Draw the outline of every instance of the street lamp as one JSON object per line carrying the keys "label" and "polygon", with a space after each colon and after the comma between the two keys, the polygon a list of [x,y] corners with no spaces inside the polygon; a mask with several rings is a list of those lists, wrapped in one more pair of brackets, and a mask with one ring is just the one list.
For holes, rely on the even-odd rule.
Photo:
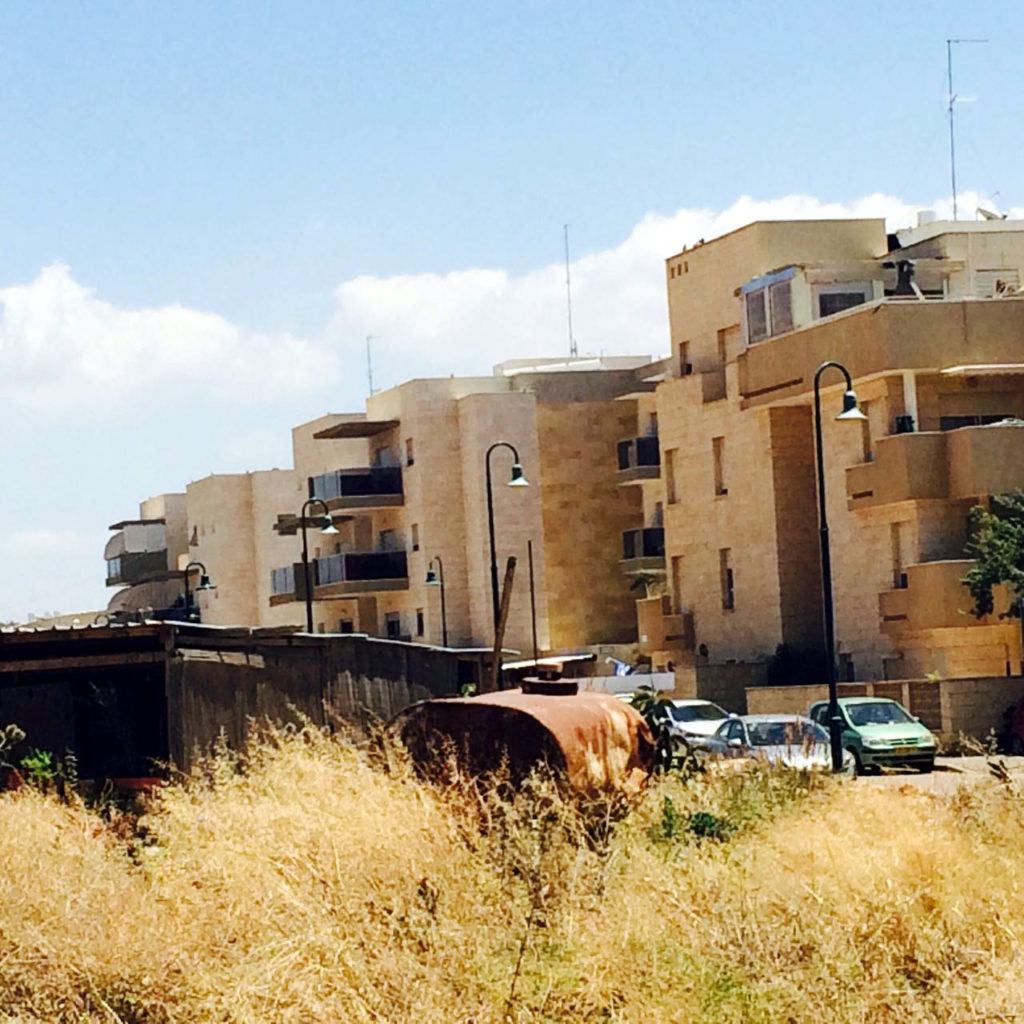
{"label": "street lamp", "polygon": [[339,532],[333,524],[333,520],[326,504],[321,498],[312,497],[303,503],[300,513],[300,520],[302,535],[302,556],[306,618],[306,632],[313,633],[312,591],[308,553],[307,530],[307,510],[314,505],[318,505],[322,508],[321,525],[321,535],[335,535]]}
{"label": "street lamp", "polygon": [[[428,569],[425,582],[427,586],[439,586],[442,623],[442,631],[443,647],[448,648],[448,635],[446,613],[446,601],[443,562],[440,556],[435,556],[428,564]],[[438,566],[438,572],[435,573],[432,567],[435,561]]]}
{"label": "street lamp", "polygon": [[491,456],[495,449],[502,447],[509,449],[512,453],[514,460],[511,470],[511,475],[507,485],[513,487],[524,487],[529,485],[525,478],[517,450],[513,444],[498,440],[487,449],[485,458],[486,476],[486,489],[490,550],[490,567],[493,619],[495,630],[497,629],[499,614],[498,573],[497,568],[491,466]]}
{"label": "street lamp", "polygon": [[184,569],[184,597],[185,621],[200,621],[200,615],[198,608],[194,614],[190,611],[191,599],[189,582],[191,571],[195,569],[200,569],[200,580],[197,590],[206,591],[213,589],[206,567],[202,562],[192,560]]}
{"label": "street lamp", "polygon": [[821,570],[824,626],[829,706],[828,713],[832,770],[837,773],[842,770],[843,753],[842,744],[842,722],[838,704],[835,657],[834,618],[828,524],[827,519],[820,393],[820,379],[826,369],[835,368],[843,374],[846,384],[842,411],[837,415],[836,420],[863,420],[867,418],[859,408],[849,372],[843,365],[835,361],[826,361],[819,366],[814,377],[814,398],[817,482],[819,513]]}

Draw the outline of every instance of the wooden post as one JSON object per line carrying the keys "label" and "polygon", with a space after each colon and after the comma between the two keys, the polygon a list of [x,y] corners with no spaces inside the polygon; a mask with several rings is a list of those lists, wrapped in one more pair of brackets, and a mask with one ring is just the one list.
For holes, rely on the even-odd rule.
{"label": "wooden post", "polygon": [[502,588],[499,610],[499,614],[495,634],[490,679],[486,688],[481,686],[481,692],[493,692],[498,690],[501,667],[501,654],[511,598],[516,564],[515,556],[510,556],[507,561],[505,576]]}

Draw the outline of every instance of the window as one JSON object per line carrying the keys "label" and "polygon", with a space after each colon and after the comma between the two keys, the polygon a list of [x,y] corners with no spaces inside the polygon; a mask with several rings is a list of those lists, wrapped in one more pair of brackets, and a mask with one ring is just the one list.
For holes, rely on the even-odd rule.
{"label": "window", "polygon": [[940,416],[940,430],[945,431],[958,429],[964,427],[990,424],[1013,418],[1010,414],[993,414],[985,415]]}
{"label": "window", "polygon": [[849,291],[847,292],[832,292],[820,294],[818,298],[819,312],[819,317],[827,317],[864,303],[868,299],[863,291]]}
{"label": "window", "polygon": [[379,550],[385,552],[397,551],[401,549],[394,529],[386,529],[379,532]]}
{"label": "window", "polygon": [[769,289],[771,320],[771,333],[775,335],[791,331],[794,325],[792,312],[791,285],[790,280],[784,280],[771,285]]}
{"label": "window", "polygon": [[682,556],[672,556],[671,561],[671,573],[672,605],[673,609],[677,614],[681,611],[683,606],[682,595],[683,584],[682,580],[683,572],[683,567]]}
{"label": "window", "polygon": [[769,333],[765,295],[765,290],[761,289],[747,294],[746,299],[746,311],[748,334],[748,341],[755,342],[768,337]]}
{"label": "window", "polygon": [[719,549],[721,598],[723,610],[735,610],[734,576],[730,563],[731,549]]}
{"label": "window", "polygon": [[672,449],[665,452],[665,486],[667,503],[672,504],[676,503],[678,499],[676,491],[676,461],[678,453],[678,449]]}
{"label": "window", "polygon": [[727,362],[727,332],[724,328],[717,331],[717,348],[719,364],[724,367]]}
{"label": "window", "polygon": [[689,354],[690,349],[690,345],[689,341],[680,342],[679,349],[679,370],[680,376],[688,376],[692,374],[693,369]]}
{"label": "window", "polygon": [[385,616],[385,634],[388,639],[400,639],[401,635],[401,617],[399,612],[388,612]]}
{"label": "window", "polygon": [[419,541],[419,529],[418,524],[413,523],[411,527],[411,551],[418,551],[420,546]]}
{"label": "window", "polygon": [[864,462],[869,462],[873,460],[871,428],[869,413],[869,404],[865,402],[861,402],[860,407],[866,418],[861,421],[861,433],[862,453]]}
{"label": "window", "polygon": [[340,619],[338,626],[338,632],[342,634],[350,634],[354,632],[354,622],[350,619]]}
{"label": "window", "polygon": [[726,495],[728,492],[725,482],[724,473],[724,461],[725,437],[717,437],[712,439],[712,445],[714,480],[714,492],[716,496]]}
{"label": "window", "polygon": [[416,636],[424,636],[424,611],[421,607],[416,610]]}
{"label": "window", "polygon": [[412,438],[407,438],[405,442],[406,458],[406,466],[414,466],[414,443]]}

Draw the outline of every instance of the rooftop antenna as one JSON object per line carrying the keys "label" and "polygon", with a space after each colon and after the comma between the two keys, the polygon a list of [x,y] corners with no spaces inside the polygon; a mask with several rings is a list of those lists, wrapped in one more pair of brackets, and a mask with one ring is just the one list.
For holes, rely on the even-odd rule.
{"label": "rooftop antenna", "polygon": [[958,219],[954,132],[954,106],[957,98],[953,91],[952,68],[952,45],[966,43],[987,43],[988,39],[972,38],[954,38],[947,40],[948,109],[950,149],[950,162],[953,208],[953,221]]}
{"label": "rooftop antenna", "polygon": [[564,224],[564,240],[567,296],[568,327],[569,341],[569,354],[571,358],[578,356],[578,350],[576,341],[573,334],[572,319],[572,307],[571,290],[569,244],[569,238],[568,225]]}
{"label": "rooftop antenna", "polygon": [[367,367],[369,394],[371,397],[375,392],[373,380],[371,349],[371,341],[378,340],[378,336],[370,335],[366,335],[366,347]]}

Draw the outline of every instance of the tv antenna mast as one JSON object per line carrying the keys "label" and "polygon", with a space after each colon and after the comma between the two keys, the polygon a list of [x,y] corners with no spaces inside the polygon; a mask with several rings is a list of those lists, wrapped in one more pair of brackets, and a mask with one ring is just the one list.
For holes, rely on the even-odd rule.
{"label": "tv antenna mast", "polygon": [[954,108],[957,97],[953,91],[952,66],[952,45],[967,43],[987,43],[988,39],[974,38],[955,38],[946,40],[947,44],[948,107],[949,129],[951,182],[953,207],[953,221],[958,219],[957,189],[956,180],[954,127]]}
{"label": "tv antenna mast", "polygon": [[366,343],[366,350],[367,368],[369,395],[372,396],[375,392],[373,381],[372,361],[371,350],[371,341],[378,340],[378,336],[371,335],[367,335],[365,339]]}
{"label": "tv antenna mast", "polygon": [[570,357],[576,357],[578,354],[577,344],[573,334],[572,319],[571,281],[570,274],[569,240],[568,224],[564,224],[564,243],[566,279],[569,347],[569,353]]}

